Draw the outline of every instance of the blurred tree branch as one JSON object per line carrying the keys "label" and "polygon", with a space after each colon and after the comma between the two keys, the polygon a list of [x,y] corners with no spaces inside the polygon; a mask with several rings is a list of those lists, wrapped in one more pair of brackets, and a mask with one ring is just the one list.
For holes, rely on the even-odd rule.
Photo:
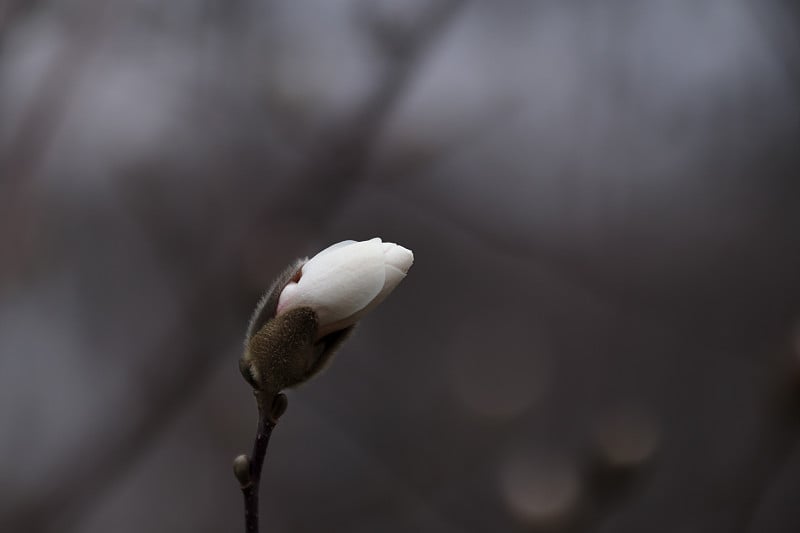
{"label": "blurred tree branch", "polygon": [[[158,355],[151,360],[167,363],[162,369],[144,372],[139,388],[149,392],[140,398],[135,412],[100,423],[95,435],[87,436],[86,443],[95,443],[92,450],[81,450],[80,457],[63,457],[60,462],[63,466],[53,473],[48,486],[22,497],[9,516],[0,517],[0,530],[38,532],[70,529],[102,494],[125,474],[197,392],[216,366],[219,356],[233,344],[232,328],[219,327],[220,316],[228,316],[244,325],[250,305],[255,299],[254,289],[246,284],[239,262],[230,259],[243,257],[242,241],[228,240],[217,246],[210,261],[190,272],[177,273],[176,277],[184,276],[178,321],[154,351]],[[413,77],[416,68],[430,50],[436,37],[462,4],[462,0],[446,0],[434,3],[416,28],[408,34],[409,44],[389,65],[375,91],[355,112],[351,118],[324,136],[319,147],[308,159],[310,166],[301,170],[291,189],[278,196],[276,203],[261,210],[270,222],[281,216],[273,211],[282,206],[292,209],[300,205],[308,209],[310,223],[318,227],[363,177],[363,170],[382,126]],[[71,87],[77,83],[80,69],[102,34],[103,8],[89,18],[88,31],[44,79],[12,145],[15,149],[3,160],[2,169],[11,172],[16,188],[35,170],[64,111]],[[151,228],[148,232],[157,250],[166,251],[173,236],[167,228]],[[248,210],[243,210],[228,224],[239,229],[252,227],[256,222]],[[149,213],[140,213],[142,223],[147,229]],[[15,205],[20,205],[17,192]]]}
{"label": "blurred tree branch", "polygon": [[[419,18],[417,25],[403,33],[403,45],[396,44],[389,49],[382,46],[386,66],[383,78],[376,88],[350,117],[323,132],[320,139],[307,155],[308,164],[295,175],[286,191],[263,212],[271,221],[280,220],[290,214],[295,218],[306,221],[307,226],[315,228],[344,202],[367,176],[365,171],[384,124],[414,79],[416,70],[424,61],[429,51],[465,2],[464,0],[436,0]],[[366,32],[375,39],[374,29],[368,26]],[[296,214],[298,209],[302,211],[301,215]]]}
{"label": "blurred tree branch", "polygon": [[[6,260],[0,263],[0,282],[26,261],[26,251],[34,245],[38,213],[33,181],[69,106],[70,101],[79,84],[86,64],[101,42],[113,21],[107,17],[108,3],[84,0],[73,16],[74,23],[69,34],[69,43],[61,48],[49,63],[41,79],[22,112],[7,146],[0,155],[0,250],[14,250],[14,253],[0,253]],[[20,19],[24,9],[36,9],[11,2],[0,8],[0,39],[4,39],[11,21]]]}
{"label": "blurred tree branch", "polygon": [[749,6],[753,17],[761,29],[761,35],[768,45],[782,70],[791,89],[797,94],[800,90],[800,41],[797,31],[800,20],[800,9],[796,1],[776,0],[770,3],[755,3]]}

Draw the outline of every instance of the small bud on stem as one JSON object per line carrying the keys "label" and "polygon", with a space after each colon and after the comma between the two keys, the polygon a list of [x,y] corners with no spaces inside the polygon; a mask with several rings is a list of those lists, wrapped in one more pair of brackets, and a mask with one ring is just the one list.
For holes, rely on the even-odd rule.
{"label": "small bud on stem", "polygon": [[251,483],[250,472],[250,461],[247,455],[243,454],[238,456],[234,459],[233,466],[234,475],[240,483],[243,489]]}

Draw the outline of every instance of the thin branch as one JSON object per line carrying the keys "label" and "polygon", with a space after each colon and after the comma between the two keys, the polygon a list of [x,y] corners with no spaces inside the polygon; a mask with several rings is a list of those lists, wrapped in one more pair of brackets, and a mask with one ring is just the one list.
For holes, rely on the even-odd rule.
{"label": "thin branch", "polygon": [[[285,395],[281,394],[269,399],[264,398],[259,391],[255,391],[259,409],[259,421],[251,457],[239,456],[234,462],[234,474],[240,482],[243,495],[245,512],[245,533],[259,533],[259,490],[262,471],[267,449],[272,432],[278,420],[287,407],[287,399]],[[269,409],[266,408],[265,403],[269,403]]]}
{"label": "thin branch", "polygon": [[250,482],[241,487],[244,499],[245,517],[245,531],[248,533],[259,533],[259,493],[261,473],[270,437],[275,425],[269,421],[264,417],[260,417],[252,455],[253,459],[249,463],[252,478]]}

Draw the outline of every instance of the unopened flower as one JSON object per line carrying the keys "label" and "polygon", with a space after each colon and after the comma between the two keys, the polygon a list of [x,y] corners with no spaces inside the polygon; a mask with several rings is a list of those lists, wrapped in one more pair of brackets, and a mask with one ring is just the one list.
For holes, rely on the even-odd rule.
{"label": "unopened flower", "polygon": [[308,260],[299,260],[289,267],[273,284],[259,303],[248,327],[244,353],[240,361],[240,368],[245,378],[257,389],[276,393],[283,389],[303,382],[321,370],[361,318],[378,304],[402,281],[413,262],[412,251],[393,243],[384,243],[378,237],[367,241],[345,241],[332,245]]}

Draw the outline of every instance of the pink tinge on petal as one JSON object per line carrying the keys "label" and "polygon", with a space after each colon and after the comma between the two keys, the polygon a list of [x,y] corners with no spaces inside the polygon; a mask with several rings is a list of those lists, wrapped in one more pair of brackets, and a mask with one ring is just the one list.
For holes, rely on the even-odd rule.
{"label": "pink tinge on petal", "polygon": [[276,314],[279,314],[292,305],[294,299],[297,293],[298,286],[297,282],[291,281],[293,282],[288,283],[281,293],[278,302],[276,310]]}

